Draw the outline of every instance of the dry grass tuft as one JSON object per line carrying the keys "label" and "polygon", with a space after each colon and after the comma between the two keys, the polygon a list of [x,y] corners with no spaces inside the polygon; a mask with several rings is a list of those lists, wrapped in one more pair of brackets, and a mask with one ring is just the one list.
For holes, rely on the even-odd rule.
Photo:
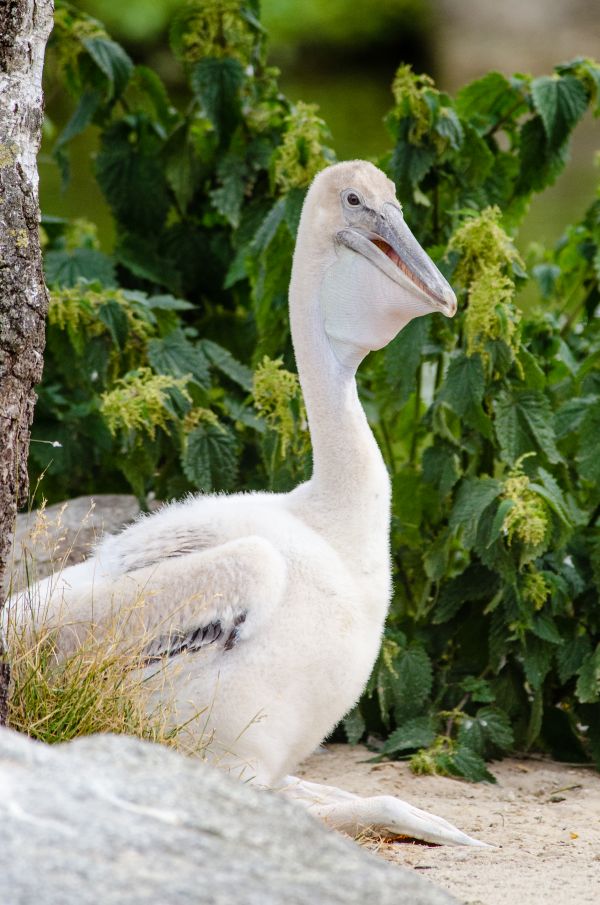
{"label": "dry grass tuft", "polygon": [[[7,608],[4,617],[3,633],[11,669],[8,726],[46,743],[59,743],[95,733],[127,734],[174,747],[186,754],[204,756],[211,741],[198,722],[189,727],[204,711],[200,710],[183,724],[176,722],[174,695],[169,693],[167,672],[159,666],[150,673],[145,668],[150,637],[146,632],[132,633],[136,640],[124,643],[123,638],[133,636],[124,630],[130,619],[141,625],[139,615],[144,602],[140,597],[126,612],[120,611],[111,622],[85,632],[73,631],[78,641],[65,656],[63,644],[59,645],[59,636],[66,630],[37,612],[35,618],[24,620]],[[59,575],[65,567],[77,535],[70,538],[62,525],[64,505],[54,520],[49,520],[43,503],[26,535],[21,539],[22,551],[20,568],[14,570],[9,585],[9,592],[39,579],[49,572]],[[24,606],[33,616],[37,608],[31,603]],[[36,550],[41,553],[41,562],[36,561]]]}
{"label": "dry grass tuft", "polygon": [[188,754],[202,755],[211,740],[186,731],[187,725],[174,723],[172,708],[163,702],[171,697],[160,693],[167,679],[161,669],[155,670],[149,679],[143,669],[147,638],[136,640],[135,648],[116,643],[115,635],[104,630],[100,638],[90,634],[69,656],[59,656],[57,649],[57,632],[42,623],[34,628],[24,629],[9,623],[7,638],[11,668],[11,686],[8,723],[14,729],[46,743],[64,742],[81,736],[98,733],[126,734],[172,746]]}

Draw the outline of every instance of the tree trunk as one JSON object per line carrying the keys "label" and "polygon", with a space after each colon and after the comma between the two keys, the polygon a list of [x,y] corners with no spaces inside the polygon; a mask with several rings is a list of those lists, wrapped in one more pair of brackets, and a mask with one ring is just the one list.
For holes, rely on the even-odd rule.
{"label": "tree trunk", "polygon": [[[36,396],[33,388],[42,375],[47,297],[43,276],[39,238],[39,209],[36,158],[40,142],[43,113],[42,72],[45,47],[52,26],[53,0],[0,0],[0,607],[4,603],[2,585],[17,509],[28,500],[27,460],[31,425]],[[0,725],[6,721],[8,678],[8,666],[2,657],[0,661]]]}

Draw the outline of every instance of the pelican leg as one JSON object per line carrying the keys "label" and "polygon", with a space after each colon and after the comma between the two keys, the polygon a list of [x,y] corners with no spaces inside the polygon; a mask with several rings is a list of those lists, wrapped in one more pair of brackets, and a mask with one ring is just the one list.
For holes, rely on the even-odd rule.
{"label": "pelican leg", "polygon": [[286,776],[277,790],[308,808],[310,812],[331,827],[355,836],[366,830],[372,829],[395,835],[405,835],[436,844],[464,845],[480,847],[490,846],[469,836],[442,818],[415,807],[397,798],[387,795],[362,797],[331,786],[308,782],[293,776]]}

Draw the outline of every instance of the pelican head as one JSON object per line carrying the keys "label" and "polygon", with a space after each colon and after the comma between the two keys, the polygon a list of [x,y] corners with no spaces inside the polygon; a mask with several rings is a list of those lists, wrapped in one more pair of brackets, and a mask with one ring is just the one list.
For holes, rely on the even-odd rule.
{"label": "pelican head", "polygon": [[343,365],[356,366],[369,351],[383,348],[412,318],[437,311],[451,318],[456,313],[456,296],[447,281],[416,240],[406,223],[391,180],[373,164],[363,161],[350,161],[331,166],[317,175],[307,195],[300,224],[294,268],[298,269],[301,257],[305,278],[311,273],[319,284],[319,298],[326,332],[336,356]]}

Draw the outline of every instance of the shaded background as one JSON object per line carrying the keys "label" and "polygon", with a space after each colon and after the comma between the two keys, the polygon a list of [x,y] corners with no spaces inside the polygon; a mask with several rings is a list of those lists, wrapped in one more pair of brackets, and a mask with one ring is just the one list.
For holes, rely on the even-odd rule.
{"label": "shaded background", "polygon": [[[600,56],[600,5],[597,0],[446,0],[303,0],[262,0],[262,20],[269,34],[270,61],[281,69],[280,87],[291,99],[317,103],[332,132],[333,145],[340,159],[356,157],[377,158],[390,146],[383,119],[391,104],[390,86],[396,67],[404,61],[433,76],[439,88],[453,93],[465,83],[494,68],[508,75],[514,72],[550,73],[554,64],[578,56]],[[54,137],[70,115],[71,107],[59,85],[47,83],[47,125],[40,163],[42,209],[47,214],[85,217],[97,223],[102,246],[109,251],[112,244],[111,216],[92,176],[95,135],[91,129],[72,144],[72,181],[66,192],[61,191],[58,169],[48,153]],[[168,48],[168,22],[182,0],[74,0],[73,5],[102,20],[113,38],[123,45],[136,63],[143,62],[158,70],[175,98],[184,91],[183,72]],[[589,114],[576,130],[570,164],[553,187],[535,199],[520,232],[519,244],[523,249],[531,240],[554,241],[566,224],[580,217],[599,177],[593,159],[600,144],[599,126]]]}

